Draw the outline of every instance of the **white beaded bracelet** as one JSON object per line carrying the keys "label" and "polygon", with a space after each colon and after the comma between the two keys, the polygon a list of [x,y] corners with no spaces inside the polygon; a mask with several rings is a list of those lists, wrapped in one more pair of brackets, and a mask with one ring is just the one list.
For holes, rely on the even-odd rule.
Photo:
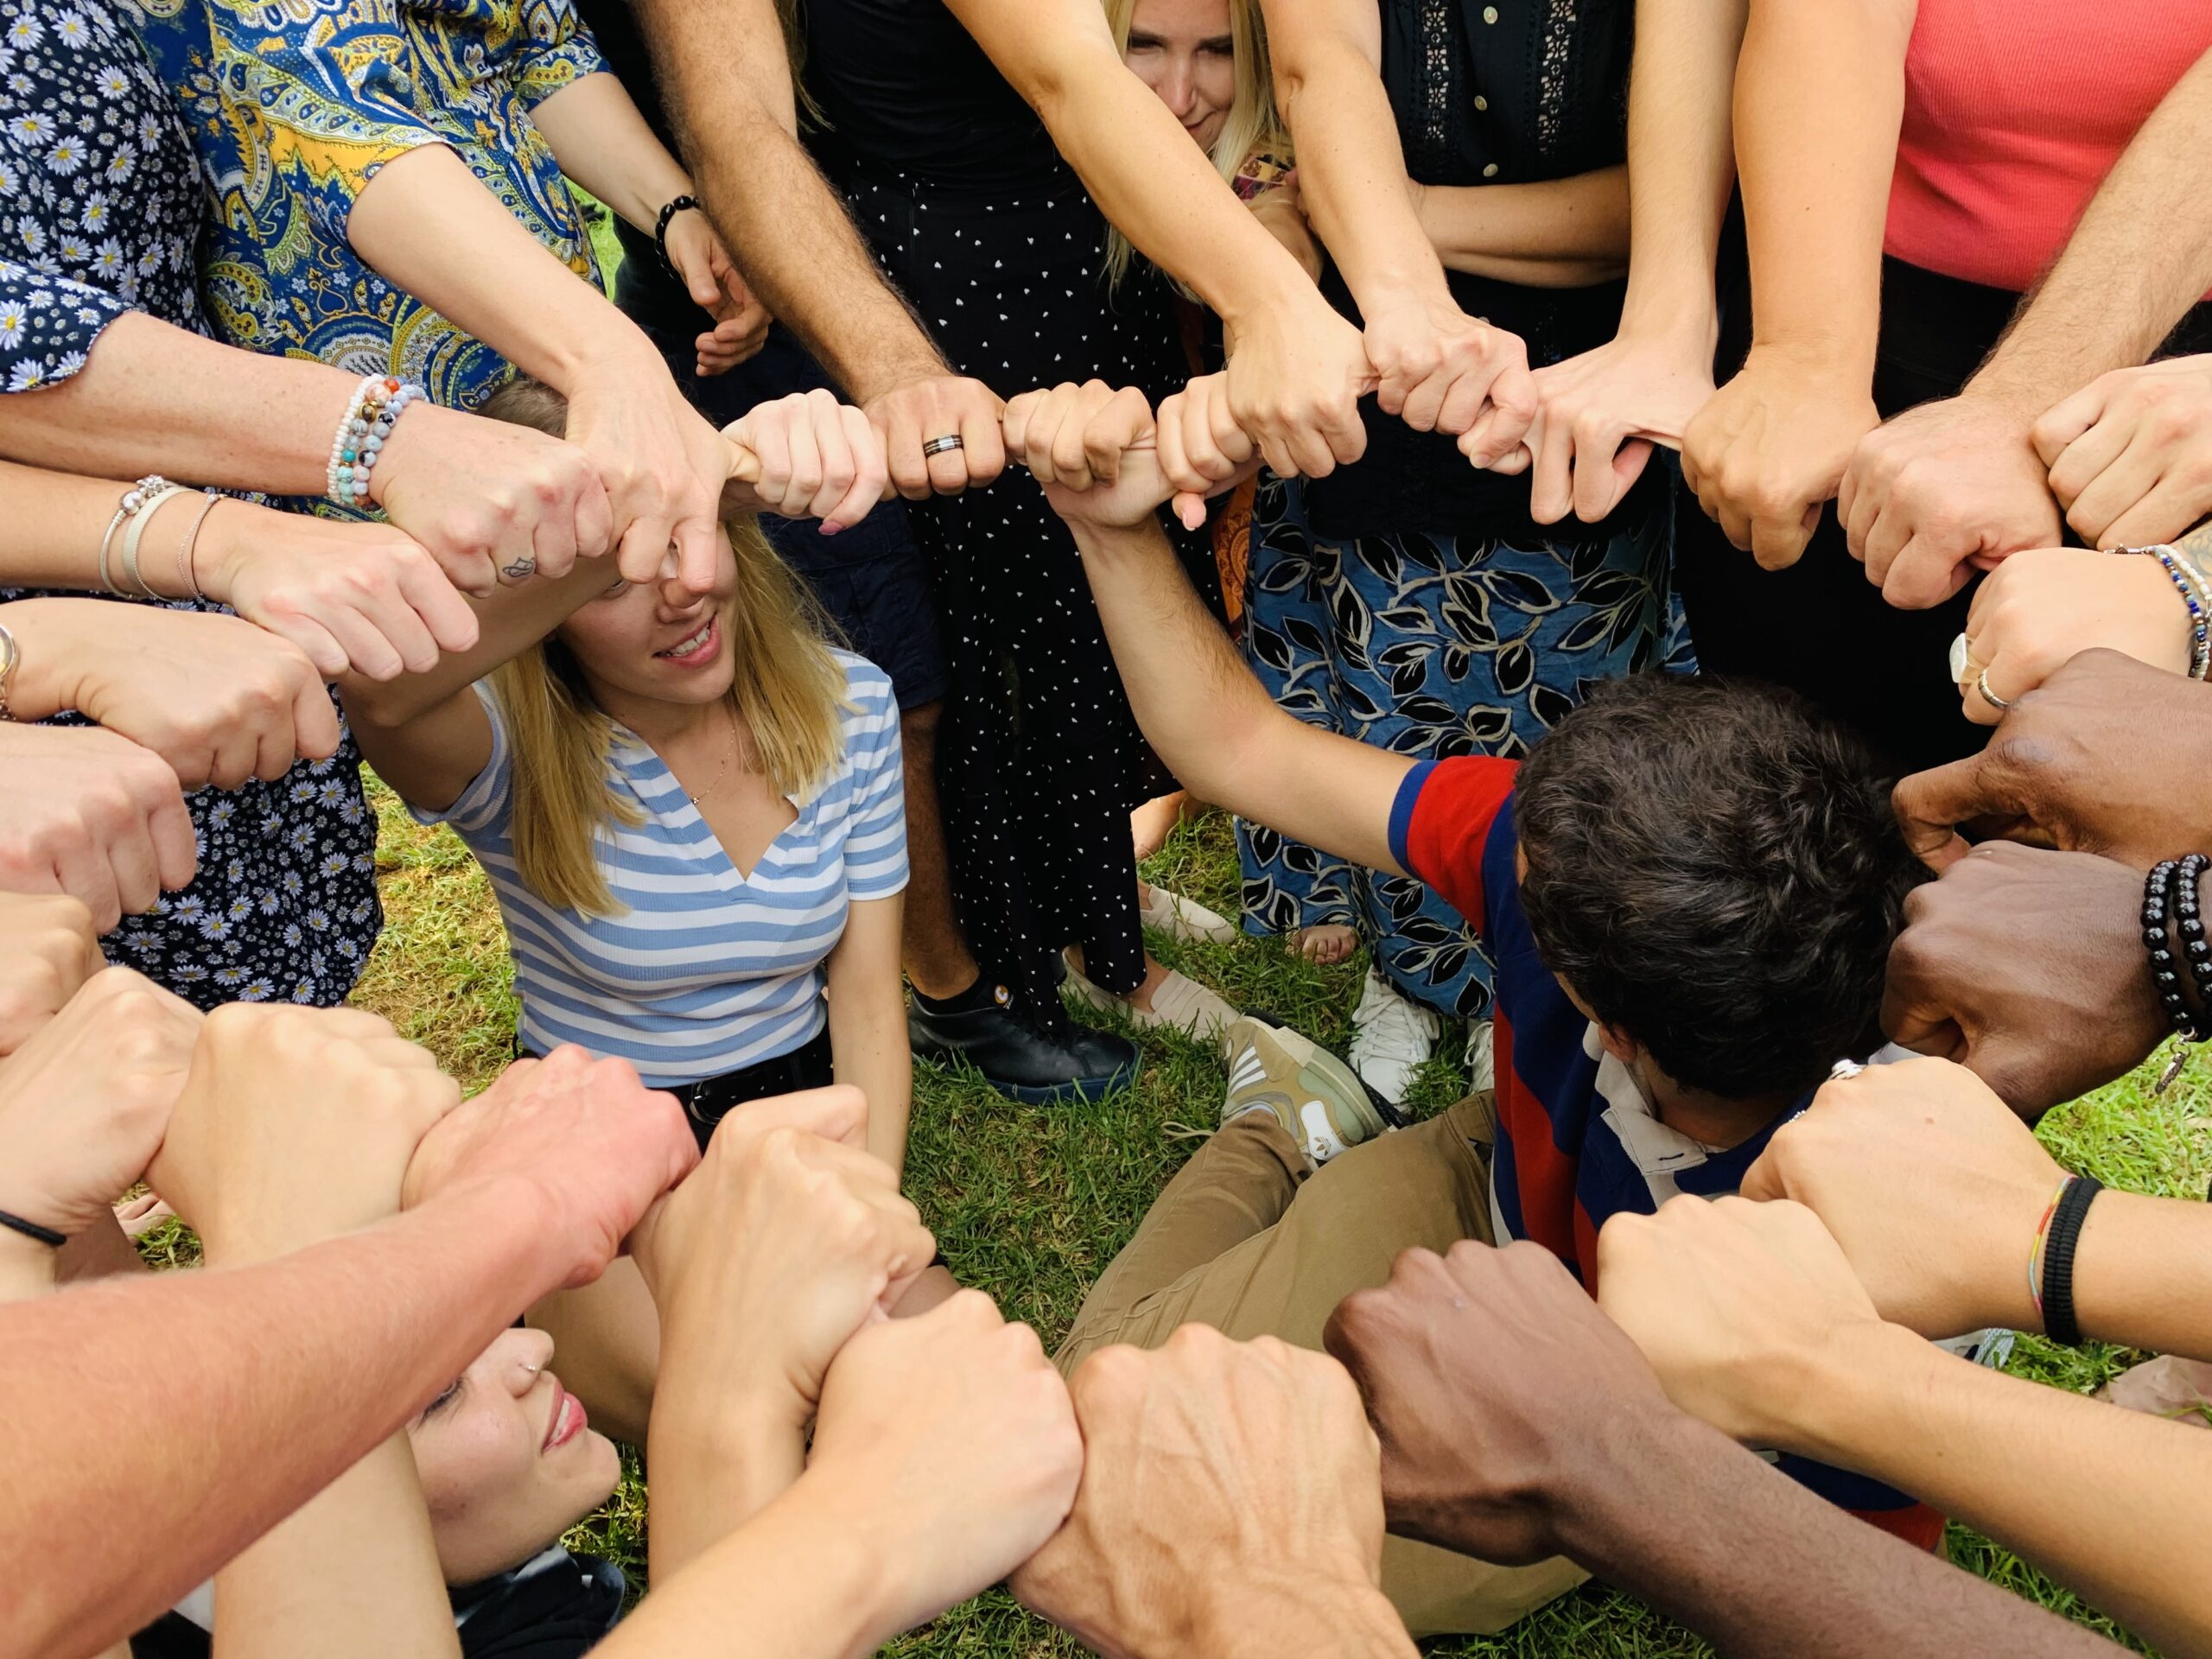
{"label": "white beaded bracelet", "polygon": [[334,438],[327,478],[329,496],[341,506],[363,507],[370,505],[370,476],[396,422],[405,408],[423,396],[420,389],[390,376],[369,376],[362,381]]}

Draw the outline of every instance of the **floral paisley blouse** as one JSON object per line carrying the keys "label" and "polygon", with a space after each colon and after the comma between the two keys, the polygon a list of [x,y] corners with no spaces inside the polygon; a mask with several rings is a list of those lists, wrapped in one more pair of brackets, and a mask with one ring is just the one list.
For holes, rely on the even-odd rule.
{"label": "floral paisley blouse", "polygon": [[[204,334],[193,257],[204,200],[192,151],[173,103],[110,0],[0,0],[0,386],[24,395],[77,373],[107,323],[133,309]],[[110,956],[204,1007],[234,1000],[284,1000],[328,1005],[344,1001],[365,965],[382,923],[374,880],[375,824],[361,793],[359,753],[348,735],[332,760],[299,765],[280,781],[188,798],[198,833],[200,872],[188,889],[165,896],[154,913],[129,918],[103,942]]]}
{"label": "floral paisley blouse", "polygon": [[581,219],[550,149],[528,113],[543,100],[602,67],[596,48],[566,0],[130,0],[156,71],[181,104],[215,208],[201,251],[205,297],[217,335],[248,349],[307,355],[357,373],[391,373],[423,385],[436,403],[473,409],[511,376],[499,355],[366,268],[346,238],[352,206],[380,168],[416,147],[447,144],[528,231],[588,280],[597,276]]}

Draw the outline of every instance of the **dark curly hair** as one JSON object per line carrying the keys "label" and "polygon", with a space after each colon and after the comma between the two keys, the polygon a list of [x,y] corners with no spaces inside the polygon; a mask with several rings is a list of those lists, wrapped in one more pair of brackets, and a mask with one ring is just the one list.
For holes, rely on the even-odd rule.
{"label": "dark curly hair", "polygon": [[1734,1100],[1804,1090],[1820,1082],[1840,1056],[1863,1057],[1883,1041],[1878,1020],[1887,952],[1901,925],[1904,897],[1925,873],[1906,847],[1892,811],[1889,781],[1857,737],[1793,694],[1753,683],[1652,673],[1600,686],[1536,746],[1520,772],[1514,814],[1527,864],[1521,898],[1541,957],[1606,1024],[1630,1034],[1675,1082]]}

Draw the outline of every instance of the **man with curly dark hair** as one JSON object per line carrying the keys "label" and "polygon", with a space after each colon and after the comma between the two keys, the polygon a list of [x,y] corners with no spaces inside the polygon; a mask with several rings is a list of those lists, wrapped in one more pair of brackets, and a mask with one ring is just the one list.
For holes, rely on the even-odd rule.
{"label": "man with curly dark hair", "polygon": [[[1383,1283],[1401,1251],[1529,1239],[1548,1249],[1594,1292],[1597,1232],[1613,1214],[1651,1211],[1678,1193],[1724,1196],[1840,1059],[1865,1060],[1878,1046],[1885,962],[1922,868],[1905,844],[1877,764],[1856,738],[1792,694],[1755,685],[1652,673],[1597,688],[1520,762],[1469,754],[1420,762],[1304,724],[1271,702],[1182,580],[1151,519],[1166,493],[1142,398],[1094,385],[1026,395],[1008,407],[1007,448],[1046,479],[1048,497],[1072,529],[1144,732],[1186,788],[1249,819],[1374,868],[1414,874],[1465,915],[1496,960],[1495,1090],[1393,1134],[1347,1066],[1293,1033],[1243,1019],[1224,1033],[1230,1080],[1219,1132],[1184,1167],[1088,1298],[1059,1359],[1064,1370],[1113,1342],[1154,1347],[1186,1321],[1318,1348],[1328,1314],[1351,1292]],[[1393,1537],[1385,1548],[1384,1586],[1415,1634],[1498,1629],[1580,1580],[1564,1560],[1508,1569]],[[1784,1458],[1783,1468],[1835,1502],[1930,1548],[1942,1519],[1902,1494],[1845,1471]]]}

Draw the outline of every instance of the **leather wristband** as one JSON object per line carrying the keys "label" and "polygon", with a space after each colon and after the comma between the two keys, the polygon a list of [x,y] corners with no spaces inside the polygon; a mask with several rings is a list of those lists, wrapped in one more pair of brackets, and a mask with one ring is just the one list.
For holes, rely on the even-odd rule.
{"label": "leather wristband", "polygon": [[2078,1175],[2071,1179],[2055,1205],[2045,1241],[2043,1262],[2042,1304],[2045,1333],[2052,1340],[2068,1345],[2079,1345],[2083,1339],[2072,1303],[2075,1260],[2080,1232],[2091,1203],[2103,1185],[2092,1176]]}

